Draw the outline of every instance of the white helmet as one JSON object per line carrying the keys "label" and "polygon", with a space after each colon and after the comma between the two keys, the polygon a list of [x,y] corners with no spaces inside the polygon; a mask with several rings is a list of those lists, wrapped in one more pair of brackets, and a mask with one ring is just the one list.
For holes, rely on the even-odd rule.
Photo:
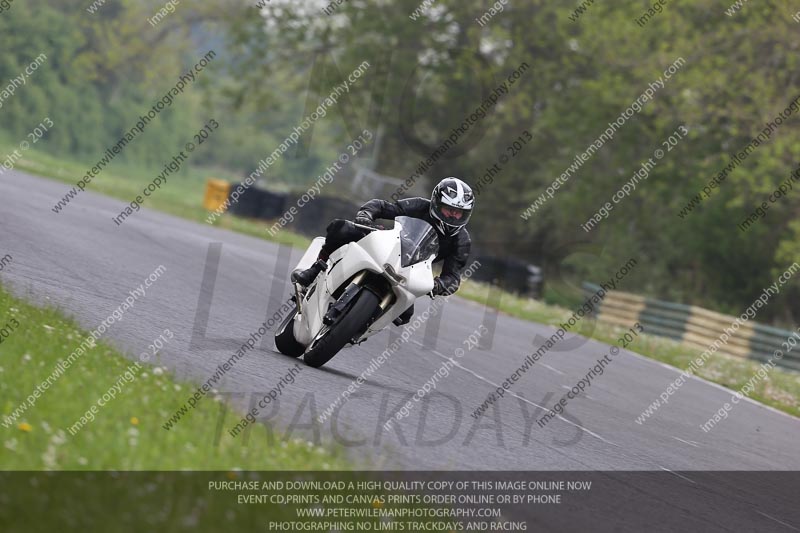
{"label": "white helmet", "polygon": [[445,234],[454,236],[470,219],[474,203],[474,195],[471,188],[463,181],[454,177],[448,177],[439,182],[434,188],[431,197],[430,214],[437,223],[438,229]]}

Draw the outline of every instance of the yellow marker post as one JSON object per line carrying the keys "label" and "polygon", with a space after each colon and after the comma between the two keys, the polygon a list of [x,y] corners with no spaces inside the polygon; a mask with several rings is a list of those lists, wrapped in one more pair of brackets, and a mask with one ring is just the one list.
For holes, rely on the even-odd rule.
{"label": "yellow marker post", "polygon": [[204,208],[209,211],[215,211],[225,204],[230,191],[230,185],[227,181],[213,178],[208,178],[203,204]]}

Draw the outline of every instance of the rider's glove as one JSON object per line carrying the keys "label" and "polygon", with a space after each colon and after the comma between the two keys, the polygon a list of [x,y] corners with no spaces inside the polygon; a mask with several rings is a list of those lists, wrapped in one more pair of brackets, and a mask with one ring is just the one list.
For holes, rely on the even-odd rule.
{"label": "rider's glove", "polygon": [[432,296],[442,296],[449,295],[451,292],[442,280],[438,276],[434,280],[434,286],[431,292]]}
{"label": "rider's glove", "polygon": [[357,216],[355,219],[355,223],[373,228],[381,230],[385,228],[382,225],[377,223],[367,216]]}

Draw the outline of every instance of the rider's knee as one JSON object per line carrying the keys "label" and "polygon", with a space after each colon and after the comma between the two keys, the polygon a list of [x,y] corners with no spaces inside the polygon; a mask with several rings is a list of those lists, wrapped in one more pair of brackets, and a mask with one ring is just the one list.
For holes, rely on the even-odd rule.
{"label": "rider's knee", "polygon": [[341,233],[346,221],[342,219],[333,219],[326,228],[326,232],[328,236],[337,235]]}

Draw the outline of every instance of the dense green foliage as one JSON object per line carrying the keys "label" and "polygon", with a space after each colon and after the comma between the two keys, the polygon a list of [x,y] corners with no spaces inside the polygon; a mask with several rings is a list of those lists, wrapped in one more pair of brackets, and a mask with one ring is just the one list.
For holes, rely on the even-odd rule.
{"label": "dense green foliage", "polygon": [[[642,28],[634,22],[653,4],[649,1],[595,2],[573,22],[573,3],[515,0],[481,26],[477,21],[492,5],[472,0],[435,0],[415,21],[409,16],[423,3],[419,0],[347,0],[325,15],[321,3],[272,1],[260,11],[253,2],[230,1],[206,5],[184,4],[153,29],[145,21],[160,5],[156,2],[112,2],[91,15],[74,0],[45,3],[33,0],[0,15],[0,85],[42,50],[50,59],[29,84],[0,109],[0,133],[17,140],[48,114],[57,124],[47,143],[53,153],[90,159],[100,156],[109,139],[117,136],[210,47],[220,54],[199,84],[172,106],[156,127],[125,152],[125,158],[158,167],[213,115],[222,125],[219,136],[192,163],[249,172],[361,62],[369,61],[369,71],[303,139],[301,154],[289,153],[267,172],[267,183],[308,184],[363,127],[381,137],[366,164],[383,174],[406,178],[524,61],[530,67],[488,113],[424,174],[427,182],[455,173],[475,183],[525,129],[534,136],[481,193],[473,224],[477,247],[544,265],[549,281],[604,280],[632,256],[643,266],[626,278],[622,289],[738,313],[797,258],[800,245],[797,186],[745,233],[736,228],[800,163],[797,113],[789,118],[684,219],[677,214],[754,137],[799,94],[797,25],[784,2],[750,2],[728,17],[729,0],[672,0]],[[519,215],[679,56],[686,61],[676,74],[527,221]],[[690,132],[590,234],[580,228],[682,124]],[[792,322],[800,311],[800,280],[794,280],[758,318]]]}
{"label": "dense green foliage", "polygon": [[223,33],[227,6],[181,4],[154,28],[147,21],[165,4],[156,0],[108,2],[90,14],[85,8],[92,3],[69,0],[50,2],[34,1],[14,4],[12,9],[0,14],[0,91],[42,52],[47,59],[0,107],[0,133],[7,142],[17,144],[47,116],[56,124],[44,139],[48,152],[94,163],[147,113],[210,49],[217,54],[206,69],[150,123],[144,133],[128,144],[116,161],[159,170],[213,117],[221,124],[213,139],[191,155],[192,165],[216,166],[244,172],[252,170],[259,159],[273,150],[281,131],[274,122],[266,129],[269,110],[254,102],[243,102],[230,97],[232,78],[227,72],[228,66],[235,63],[225,52]]}

